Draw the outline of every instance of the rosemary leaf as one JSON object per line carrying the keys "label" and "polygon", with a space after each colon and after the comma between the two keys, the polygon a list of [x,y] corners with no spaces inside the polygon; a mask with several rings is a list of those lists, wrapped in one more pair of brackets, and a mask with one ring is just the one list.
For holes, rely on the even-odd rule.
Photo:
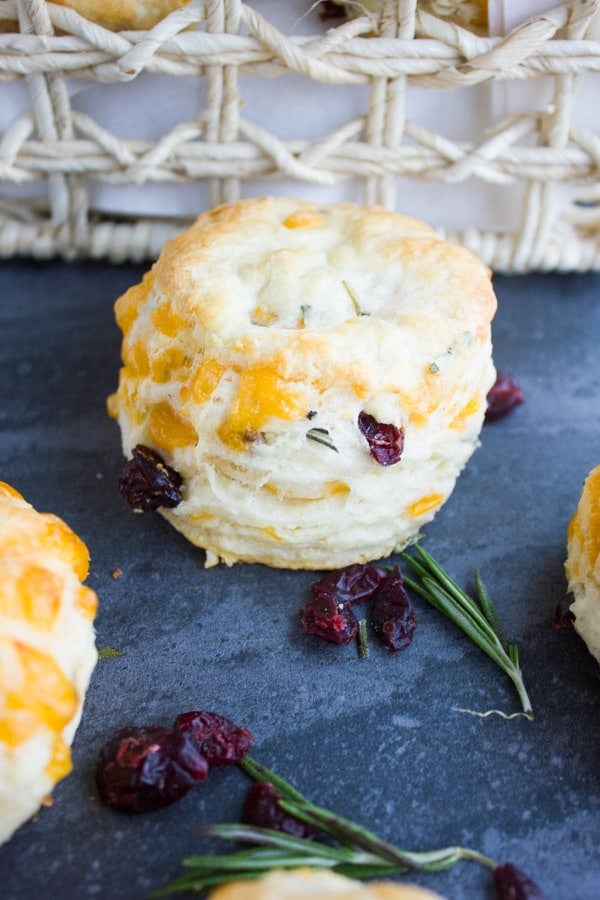
{"label": "rosemary leaf", "polygon": [[359,622],[357,634],[357,641],[359,657],[363,659],[367,658],[369,651],[368,644],[367,621],[364,617]]}
{"label": "rosemary leaf", "polygon": [[398,868],[388,864],[381,864],[370,866],[365,864],[357,865],[341,863],[335,867],[335,873],[354,879],[367,879],[398,874],[403,874],[406,870],[402,867]]}
{"label": "rosemary leaf", "polygon": [[98,660],[101,661],[101,660],[117,658],[123,656],[123,651],[113,647],[107,646],[98,649]]}
{"label": "rosemary leaf", "polygon": [[[305,838],[295,837],[283,832],[257,826],[238,824],[219,824],[203,829],[203,834],[227,840],[253,843],[265,847],[276,848],[280,851],[291,852],[296,854],[312,854],[317,846],[323,857],[334,860],[346,858],[345,854],[340,855],[340,850]],[[282,801],[281,806],[286,809],[288,808],[286,801]],[[295,808],[296,804],[289,804]]]}
{"label": "rosemary leaf", "polygon": [[479,570],[475,569],[474,576],[475,585],[480,606],[487,620],[497,636],[505,652],[509,652],[509,646],[494,606],[488,591],[479,574]]}
{"label": "rosemary leaf", "polygon": [[307,438],[323,445],[336,452],[339,452],[332,440],[327,429],[315,427],[308,430],[306,433]]}
{"label": "rosemary leaf", "polygon": [[352,302],[355,312],[357,316],[369,316],[370,314],[368,311],[364,310],[359,301],[355,293],[348,283],[344,280],[342,283],[346,291]]}
{"label": "rosemary leaf", "polygon": [[239,763],[240,768],[248,775],[256,781],[267,781],[273,785],[283,798],[297,802],[302,804],[308,802],[304,796],[295,788],[281,777],[263,765],[246,755]]}
{"label": "rosemary leaf", "polygon": [[[199,874],[194,871],[180,877],[161,888],[152,891],[149,897],[154,898],[164,897],[176,893],[199,893],[237,879],[228,872],[219,872],[203,875]],[[269,867],[255,872],[248,872],[236,877],[246,880],[260,877],[270,871]]]}

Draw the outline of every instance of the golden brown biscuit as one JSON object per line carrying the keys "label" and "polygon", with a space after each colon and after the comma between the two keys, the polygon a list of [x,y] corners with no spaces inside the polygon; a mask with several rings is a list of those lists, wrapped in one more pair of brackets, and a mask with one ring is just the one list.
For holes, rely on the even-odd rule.
{"label": "golden brown biscuit", "polygon": [[7,840],[18,826],[34,814],[56,783],[71,770],[70,746],[81,715],[83,700],[96,659],[93,624],[97,601],[95,593],[80,583],[87,572],[88,554],[84,543],[56,516],[36,512],[15,489],[0,481],[0,843]]}
{"label": "golden brown biscuit", "polygon": [[588,474],[583,486],[577,508],[569,524],[567,534],[567,559],[565,565],[569,591],[573,594],[574,600],[571,609],[575,617],[574,626],[596,659],[600,662],[600,464]]}
{"label": "golden brown biscuit", "polygon": [[190,0],[52,0],[57,4],[73,9],[87,19],[113,31],[128,30],[145,30],[151,28],[172,11],[186,5]]}
{"label": "golden brown biscuit", "polygon": [[[152,270],[116,302],[116,316],[123,333],[123,358],[118,393],[110,399],[110,411],[118,417],[126,457],[138,443],[158,451],[183,478],[183,503],[161,512],[190,541],[208,551],[208,560],[260,562],[279,567],[332,568],[385,556],[410,542],[448,497],[459,473],[477,445],[489,389],[495,377],[491,356],[490,323],[497,306],[488,269],[467,250],[444,242],[426,224],[382,208],[343,203],[322,206],[287,198],[260,198],[223,206],[202,215],[188,231],[167,243]],[[394,444],[401,457],[377,462],[378,442]]]}
{"label": "golden brown biscuit", "polygon": [[209,896],[211,900],[302,900],[309,897],[313,900],[328,900],[333,897],[339,900],[441,900],[439,895],[414,885],[393,883],[386,881],[363,883],[329,871],[303,868],[292,870],[275,870],[256,880],[242,880],[228,883],[215,889]]}

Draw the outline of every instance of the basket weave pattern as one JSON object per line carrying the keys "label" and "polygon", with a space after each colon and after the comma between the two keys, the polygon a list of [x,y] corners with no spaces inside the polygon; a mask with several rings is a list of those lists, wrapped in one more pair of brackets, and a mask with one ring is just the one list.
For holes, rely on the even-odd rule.
{"label": "basket weave pattern", "polygon": [[[81,257],[141,261],[155,257],[165,240],[188,224],[182,219],[109,217],[91,209],[88,187],[92,180],[117,185],[207,181],[212,204],[238,199],[242,183],[254,179],[291,179],[309,185],[330,185],[351,179],[360,181],[363,201],[396,208],[399,177],[452,184],[480,179],[505,186],[525,185],[518,229],[504,233],[473,228],[445,232],[443,236],[470,247],[489,265],[499,271],[555,270],[582,271],[600,268],[600,136],[572,123],[572,106],[583,75],[600,82],[600,42],[586,37],[600,0],[577,0],[527,22],[503,38],[481,37],[417,8],[417,0],[386,0],[378,15],[366,14],[307,37],[281,33],[255,7],[238,0],[193,0],[148,31],[112,33],[70,10],[41,0],[3,0],[0,11],[0,81],[26,80],[31,107],[0,135],[0,256]],[[118,138],[88,115],[71,108],[67,81],[114,83],[130,81],[145,72],[204,78],[205,102],[195,118],[175,124],[155,142]],[[367,85],[369,102],[364,114],[315,139],[284,140],[243,116],[243,79],[249,75],[271,77],[295,71],[307,80],[307,90],[318,90],[318,85]],[[406,95],[415,86],[438,92],[492,81],[522,83],[543,79],[552,81],[553,100],[548,106],[507,117],[468,142],[453,141],[406,118]],[[580,186],[583,200],[557,212],[554,191],[566,183]],[[14,199],[4,185],[43,185],[44,197]]]}

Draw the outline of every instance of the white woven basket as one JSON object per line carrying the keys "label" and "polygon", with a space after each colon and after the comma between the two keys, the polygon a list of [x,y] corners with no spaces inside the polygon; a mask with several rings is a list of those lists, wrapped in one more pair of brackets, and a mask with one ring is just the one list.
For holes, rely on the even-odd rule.
{"label": "white woven basket", "polygon": [[[128,207],[127,190],[203,186],[204,206],[232,200],[265,184],[306,196],[326,190],[347,190],[352,198],[418,214],[420,191],[431,209],[427,218],[444,236],[470,247],[497,272],[600,270],[600,78],[600,41],[590,38],[590,26],[599,11],[600,0],[575,0],[520,25],[503,38],[481,37],[419,9],[417,0],[386,0],[379,11],[307,34],[285,33],[259,13],[260,0],[196,0],[166,17],[150,31],[113,33],[86,20],[71,10],[40,0],[2,0],[0,8],[0,124],[12,90],[23,90],[28,103],[0,129],[0,256],[75,257],[141,261],[155,257],[165,240],[188,224],[190,211],[163,214],[163,208],[140,213],[135,203]],[[174,95],[193,78],[202,82],[201,100],[193,115],[167,126],[155,139],[113,131],[88,108],[83,111],[74,100],[94,83],[114,93],[121,123],[136,116],[127,110],[128,88],[150,73],[167,78]],[[295,136],[286,139],[244,113],[244,87],[261,79],[267,92],[281,92],[285,74],[297,73],[317,110],[321,90],[358,91],[364,108],[347,120],[316,135],[299,120]],[[449,104],[467,101],[482,85],[490,90],[490,110],[480,131],[461,141],[410,116],[411,92],[434,92]],[[467,214],[478,189],[491,187],[512,210],[512,224],[479,223]],[[597,102],[596,123],[577,123],[574,113],[582,87]],[[512,91],[522,107],[491,120],[497,89]],[[461,206],[461,225],[436,221],[436,203]],[[99,189],[122,192],[120,210],[94,202]],[[416,210],[403,199],[416,198]]]}

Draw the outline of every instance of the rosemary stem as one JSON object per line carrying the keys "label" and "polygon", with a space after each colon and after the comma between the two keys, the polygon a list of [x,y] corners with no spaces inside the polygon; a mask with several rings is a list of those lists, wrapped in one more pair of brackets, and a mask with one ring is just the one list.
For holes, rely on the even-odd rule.
{"label": "rosemary stem", "polygon": [[532,706],[525,686],[520,667],[516,665],[514,674],[509,674],[517,691],[519,697],[521,701],[523,711],[528,718],[533,722],[534,716]]}

